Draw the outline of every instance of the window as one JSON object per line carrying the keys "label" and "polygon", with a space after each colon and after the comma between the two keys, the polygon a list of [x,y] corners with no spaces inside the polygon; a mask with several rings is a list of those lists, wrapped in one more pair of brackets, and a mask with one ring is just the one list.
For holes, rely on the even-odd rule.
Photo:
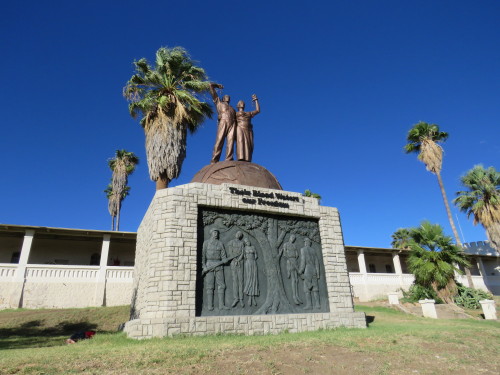
{"label": "window", "polygon": [[369,271],[370,273],[374,273],[378,272],[376,270],[376,268],[374,264],[369,264]]}
{"label": "window", "polygon": [[10,263],[18,264],[19,262],[20,256],[20,252],[13,252],[11,258]]}
{"label": "window", "polygon": [[387,264],[385,265],[386,271],[386,273],[393,273],[393,270],[391,265]]}
{"label": "window", "polygon": [[91,255],[90,261],[90,265],[100,265],[100,254],[96,253],[95,253]]}

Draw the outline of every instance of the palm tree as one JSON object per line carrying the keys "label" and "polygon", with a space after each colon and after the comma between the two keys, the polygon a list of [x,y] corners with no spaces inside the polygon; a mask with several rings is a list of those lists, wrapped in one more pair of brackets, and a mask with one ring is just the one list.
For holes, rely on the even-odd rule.
{"label": "palm tree", "polygon": [[186,139],[188,130],[192,133],[196,131],[203,121],[213,113],[210,105],[202,100],[202,94],[208,92],[210,84],[204,70],[196,65],[191,59],[186,50],[181,47],[168,48],[162,47],[156,53],[155,67],[150,66],[145,58],[134,61],[135,73],[126,84],[123,91],[125,97],[129,102],[129,111],[133,118],[141,116],[140,123],[145,132],[147,161],[151,180],[156,181],[156,190],[166,188],[171,180],[178,177],[181,171],[181,167],[186,155]]}
{"label": "palm tree", "polygon": [[443,234],[443,228],[439,225],[424,221],[419,227],[410,229],[410,240],[408,244],[410,248],[410,254],[408,258],[408,268],[415,276],[415,284],[425,287],[432,288],[441,299],[448,303],[453,303],[453,297],[456,293],[456,284],[454,280],[454,276],[455,272],[461,272],[456,266],[470,267],[462,248],[452,243],[452,238]]}
{"label": "palm tree", "polygon": [[[123,200],[129,193],[130,188],[127,186],[128,176],[134,172],[137,164],[139,163],[139,159],[133,152],[129,152],[123,149],[121,150],[116,150],[114,158],[108,160],[108,164],[113,173],[112,175],[111,188],[111,192],[105,191],[108,197],[108,209],[112,217],[114,212],[116,220],[115,230],[119,230],[119,225],[121,204]],[[110,206],[114,206],[111,210]]]}
{"label": "palm tree", "polygon": [[406,228],[400,228],[394,232],[391,236],[393,240],[391,243],[392,248],[397,249],[401,249],[408,250],[409,248],[409,242],[411,238],[410,235],[410,230]]}
{"label": "palm tree", "polygon": [[475,225],[480,222],[486,230],[488,238],[493,247],[500,251],[500,172],[496,171],[492,166],[486,169],[481,165],[476,165],[463,176],[461,178],[461,183],[469,190],[457,192],[457,197],[453,201],[456,206],[469,217],[473,215]]}
{"label": "palm tree", "polygon": [[[448,133],[440,131],[438,124],[430,124],[420,121],[411,128],[406,136],[409,143],[404,146],[405,153],[418,153],[418,159],[425,164],[427,170],[436,175],[441,192],[451,228],[458,246],[463,247],[454,222],[440,173],[442,168],[443,149],[438,143],[444,142],[448,137]],[[469,286],[473,288],[473,282],[469,269],[465,270]]]}

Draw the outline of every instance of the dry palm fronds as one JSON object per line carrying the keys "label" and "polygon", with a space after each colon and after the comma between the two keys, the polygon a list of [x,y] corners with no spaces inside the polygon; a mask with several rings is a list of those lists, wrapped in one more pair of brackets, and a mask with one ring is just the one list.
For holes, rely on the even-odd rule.
{"label": "dry palm fronds", "polygon": [[422,161],[426,166],[427,170],[433,173],[440,173],[442,166],[442,158],[443,152],[442,147],[429,138],[423,138],[421,141],[420,152],[417,158]]}
{"label": "dry palm fronds", "polygon": [[124,189],[127,184],[128,176],[127,171],[126,160],[122,159],[117,159],[114,166],[112,178],[112,188],[116,195],[120,196]]}
{"label": "dry palm fronds", "polygon": [[187,128],[179,124],[173,124],[171,119],[160,110],[155,118],[149,118],[146,122],[145,130],[146,140],[146,151],[150,178],[155,181],[164,175],[169,181],[177,177],[181,171],[181,167],[186,155],[186,144]]}
{"label": "dry palm fronds", "polygon": [[118,195],[114,193],[113,193],[109,196],[108,201],[108,210],[111,216],[116,216],[118,211],[119,203]]}
{"label": "dry palm fronds", "polygon": [[490,226],[486,227],[485,226],[488,239],[493,248],[500,252],[500,223],[492,223]]}

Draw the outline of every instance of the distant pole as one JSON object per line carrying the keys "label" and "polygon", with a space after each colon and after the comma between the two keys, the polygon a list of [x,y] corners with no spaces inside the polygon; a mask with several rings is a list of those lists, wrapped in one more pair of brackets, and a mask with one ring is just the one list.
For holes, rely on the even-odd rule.
{"label": "distant pole", "polygon": [[457,214],[455,214],[457,221],[460,231],[462,239],[463,244],[464,243],[466,243],[466,242],[461,226],[459,219]]}

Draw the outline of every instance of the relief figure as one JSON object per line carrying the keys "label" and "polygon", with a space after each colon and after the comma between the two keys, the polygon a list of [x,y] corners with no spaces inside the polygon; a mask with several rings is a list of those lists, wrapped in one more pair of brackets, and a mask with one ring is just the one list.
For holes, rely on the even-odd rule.
{"label": "relief figure", "polygon": [[242,239],[244,234],[240,231],[238,231],[235,236],[235,239],[231,240],[228,244],[228,254],[230,258],[233,258],[230,264],[231,271],[232,275],[233,289],[233,300],[232,307],[234,307],[240,302],[241,307],[244,307],[243,294],[243,265],[244,249],[245,245]]}
{"label": "relief figure", "polygon": [[296,239],[295,235],[291,234],[288,242],[284,244],[283,249],[284,257],[286,258],[286,262],[287,276],[291,281],[292,297],[295,304],[298,305],[302,303],[298,295],[298,285],[299,277],[298,270],[299,270],[298,266],[299,252],[296,243],[295,244]]}
{"label": "relief figure", "polygon": [[245,102],[240,100],[237,104],[238,112],[236,112],[236,122],[237,126],[236,131],[236,143],[237,161],[247,161],[251,163],[254,146],[253,126],[251,123],[251,119],[260,112],[260,107],[257,96],[252,94],[252,100],[255,104],[256,110],[248,112],[244,112]]}
{"label": "relief figure", "polygon": [[202,253],[202,265],[207,296],[207,304],[210,311],[214,310],[214,292],[215,284],[217,284],[218,302],[219,310],[224,310],[228,309],[224,303],[225,285],[223,264],[228,261],[227,260],[225,249],[221,241],[219,241],[219,231],[214,229],[211,232],[211,238],[203,242]]}
{"label": "relief figure", "polygon": [[304,290],[306,301],[306,305],[304,309],[312,309],[311,298],[311,293],[314,300],[314,308],[319,310],[320,306],[318,280],[320,277],[320,264],[314,250],[311,246],[311,242],[309,238],[304,238],[304,247],[300,251],[300,259],[299,272],[303,280]]}
{"label": "relief figure", "polygon": [[244,237],[244,254],[245,284],[244,291],[247,296],[248,294],[248,303],[251,307],[252,305],[257,306],[257,301],[256,303],[255,297],[259,295],[258,277],[257,270],[257,262],[258,256],[255,247],[251,245],[251,243],[248,238]]}

